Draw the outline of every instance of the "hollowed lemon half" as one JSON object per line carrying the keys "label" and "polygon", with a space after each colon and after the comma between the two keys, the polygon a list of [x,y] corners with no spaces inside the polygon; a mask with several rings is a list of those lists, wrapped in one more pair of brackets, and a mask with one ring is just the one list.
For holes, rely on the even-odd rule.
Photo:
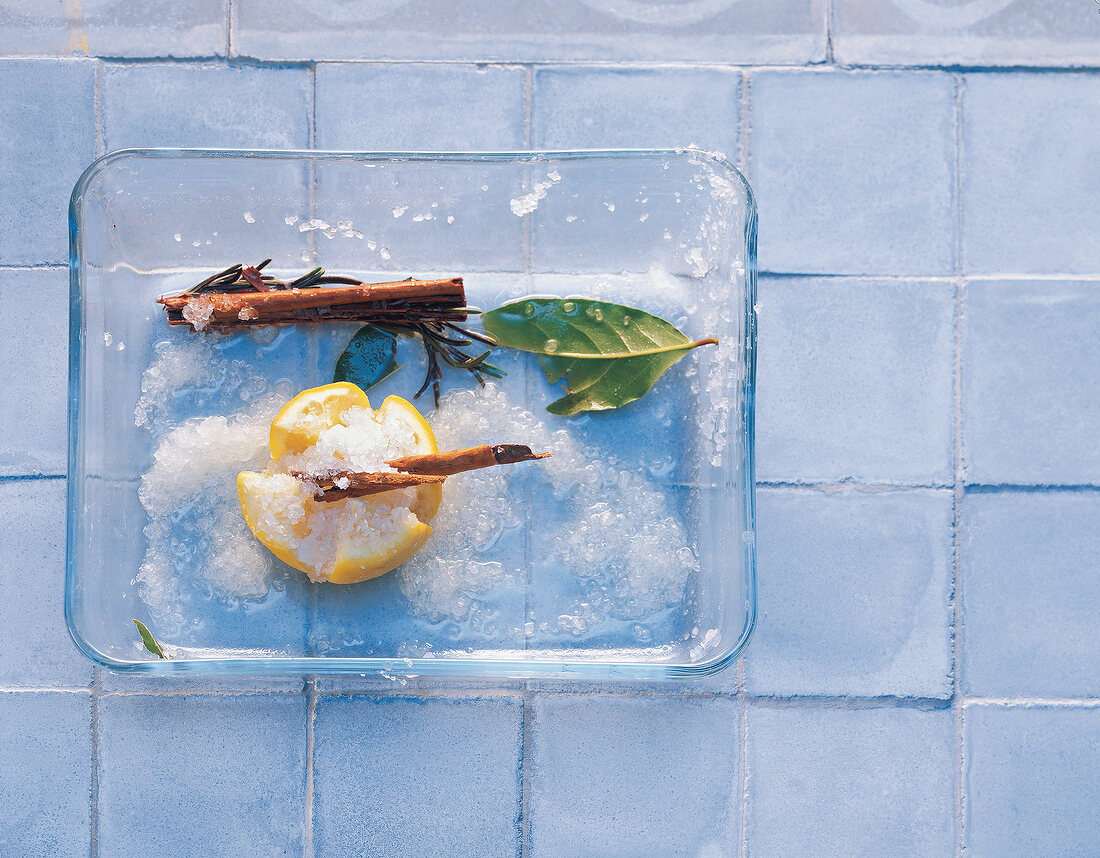
{"label": "hollowed lemon half", "polygon": [[[442,501],[442,485],[434,484],[364,497],[325,502],[314,499],[312,488],[286,472],[315,452],[318,445],[341,456],[340,438],[346,447],[369,437],[378,445],[378,456],[392,457],[437,452],[434,434],[422,416],[408,401],[390,395],[377,410],[373,410],[365,393],[353,384],[338,383],[303,391],[278,412],[271,426],[270,443],[273,460],[264,472],[243,471],[238,476],[237,485],[243,516],[252,533],[278,558],[316,581],[349,584],[380,576],[409,560],[426,542],[432,531],[429,523]],[[354,459],[348,460],[348,470],[357,470]]]}

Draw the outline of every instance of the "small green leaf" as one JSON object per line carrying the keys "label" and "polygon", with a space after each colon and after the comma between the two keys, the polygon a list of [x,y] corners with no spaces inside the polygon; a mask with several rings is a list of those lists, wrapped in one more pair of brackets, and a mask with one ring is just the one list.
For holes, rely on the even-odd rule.
{"label": "small green leaf", "polygon": [[338,382],[346,381],[355,384],[363,390],[368,390],[399,368],[395,358],[396,350],[396,338],[393,334],[380,330],[372,325],[364,325],[353,337],[337,361],[333,381]]}
{"label": "small green leaf", "polygon": [[138,630],[144,646],[148,651],[162,659],[169,659],[172,657],[166,654],[163,649],[146,626],[135,618],[133,621]]}
{"label": "small green leaf", "polygon": [[508,304],[480,316],[484,327],[503,346],[536,353],[548,380],[553,383],[565,378],[568,394],[549,405],[547,411],[562,415],[573,415],[583,411],[617,408],[643,396],[668,368],[697,346],[718,343],[712,338],[692,342],[671,323],[638,309],[606,302],[583,299],[530,298]]}

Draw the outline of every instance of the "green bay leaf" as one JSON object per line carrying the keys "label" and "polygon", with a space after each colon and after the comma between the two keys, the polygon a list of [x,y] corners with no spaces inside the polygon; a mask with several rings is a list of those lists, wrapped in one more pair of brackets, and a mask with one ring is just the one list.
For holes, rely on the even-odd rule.
{"label": "green bay leaf", "polygon": [[145,624],[135,619],[134,618],[133,622],[137,628],[143,644],[148,651],[162,659],[169,659],[172,657],[165,653],[162,647],[156,640]]}
{"label": "green bay leaf", "polygon": [[612,303],[586,299],[528,298],[505,305],[481,316],[484,327],[501,345],[536,353],[549,382],[554,383],[565,379],[567,395],[550,404],[547,410],[559,415],[572,415],[585,411],[614,409],[640,398],[646,393],[668,368],[697,346],[718,341],[707,339],[693,342],[670,322],[638,309]]}
{"label": "green bay leaf", "polygon": [[364,325],[353,337],[337,361],[333,381],[353,383],[365,391],[377,384],[397,369],[396,356],[396,337],[371,325]]}

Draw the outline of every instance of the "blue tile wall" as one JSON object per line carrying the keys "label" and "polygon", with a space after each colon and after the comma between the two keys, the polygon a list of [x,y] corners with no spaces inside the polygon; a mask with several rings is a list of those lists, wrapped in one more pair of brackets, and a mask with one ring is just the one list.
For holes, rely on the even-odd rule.
{"label": "blue tile wall", "polygon": [[91,666],[70,641],[63,614],[64,570],[64,529],[58,526],[65,518],[65,481],[59,480],[21,480],[0,482],[0,519],[3,523],[4,549],[0,554],[0,687],[21,687],[73,688],[90,686],[92,674]]}
{"label": "blue tile wall", "polygon": [[322,8],[303,0],[233,0],[233,52],[265,60],[327,59],[524,62],[557,61],[606,61],[802,63],[824,59],[826,48],[826,0],[779,0],[764,4],[742,4],[729,0],[713,2],[620,4],[606,0],[536,0],[522,4],[503,0],[423,0],[410,8],[401,0]]}
{"label": "blue tile wall", "polygon": [[459,700],[404,698],[341,697],[321,699],[316,706],[315,747],[314,849],[317,855],[391,855],[518,856],[520,852],[520,782],[522,698],[512,697]]}
{"label": "blue tile wall", "polygon": [[734,701],[586,696],[536,697],[532,757],[531,848],[532,856],[580,856],[597,854],[682,856],[735,854],[738,826],[738,706]]}
{"label": "blue tile wall", "polygon": [[966,480],[980,484],[1075,484],[1100,482],[1100,371],[1100,290],[1094,282],[1030,281],[983,281],[966,283],[963,293],[962,433]]}
{"label": "blue tile wall", "polygon": [[158,0],[91,0],[85,3],[42,3],[35,0],[7,0],[0,9],[0,53],[5,56],[82,56],[143,58],[152,57],[179,58],[225,56],[228,42],[226,30],[227,0],[190,0],[186,3],[163,3]]}
{"label": "blue tile wall", "polygon": [[963,675],[968,693],[990,697],[1100,697],[1100,637],[1095,630],[1100,604],[1100,490],[1096,491],[1055,493],[972,494],[964,500],[961,519]]}
{"label": "blue tile wall", "polygon": [[88,693],[0,692],[0,854],[15,856],[47,855],[52,856],[87,856],[91,827],[91,791],[92,779],[90,745],[91,704]]}
{"label": "blue tile wall", "polygon": [[945,709],[876,708],[854,709],[750,706],[748,717],[748,770],[747,855],[757,858],[800,855],[843,856],[899,855],[934,858],[952,854],[954,835],[954,757],[951,712]]}
{"label": "blue tile wall", "polygon": [[0,139],[4,142],[2,159],[4,179],[0,186],[0,264],[27,264],[60,263],[67,260],[67,211],[69,195],[76,180],[95,154],[95,67],[91,61],[69,60],[0,60],[0,90],[6,94],[4,108],[0,113]]}
{"label": "blue tile wall", "polygon": [[746,684],[750,693],[758,695],[824,695],[924,697],[948,698],[951,691],[950,606],[951,578],[952,498],[949,491],[862,492],[770,488],[758,490],[758,622],[754,641],[746,657]]}
{"label": "blue tile wall", "polygon": [[948,4],[926,3],[899,3],[892,0],[834,0],[831,38],[837,60],[846,64],[897,63],[927,65],[1020,66],[1096,66],[1097,54],[1097,25],[1088,16],[1096,10],[1076,0],[997,0],[993,2]]}
{"label": "blue tile wall", "polygon": [[858,71],[765,71],[749,75],[752,136],[749,145],[749,178],[759,202],[761,224],[759,252],[760,270],[786,273],[943,275],[953,271],[955,254],[955,80],[945,72]]}
{"label": "blue tile wall", "polygon": [[[1100,213],[1100,149],[1096,146],[1100,129],[1100,78],[1092,74],[1035,75],[1020,73],[985,74],[971,73],[964,76],[962,98],[961,156],[962,182],[962,259],[966,272],[987,274],[1006,273],[1095,274],[1100,266],[1100,245],[1096,240],[1095,224]],[[1086,24],[1096,29],[1100,18],[1093,10]]]}
{"label": "blue tile wall", "polygon": [[1095,705],[1081,708],[1066,707],[974,705],[966,709],[966,854],[981,858],[1019,854],[1021,849],[1032,855],[1088,855],[1096,852],[1096,808],[1100,793],[1100,710]]}
{"label": "blue tile wall", "polygon": [[[395,67],[374,65],[320,64],[316,71],[317,147],[328,149],[391,150],[514,150],[526,147],[524,116],[525,72],[517,67],[428,64],[403,64]],[[416,116],[411,116],[407,107],[411,101],[417,104]]]}
{"label": "blue tile wall", "polygon": [[309,146],[309,123],[312,88],[308,71],[300,68],[227,67],[154,63],[131,65],[106,64],[102,84],[103,131],[106,150],[148,146],[276,148],[304,148]]}
{"label": "blue tile wall", "polygon": [[807,482],[848,479],[897,484],[949,484],[952,472],[954,286],[941,282],[909,282],[763,277],[758,288],[758,327],[759,333],[757,471],[759,479]]}
{"label": "blue tile wall", "polygon": [[534,74],[532,140],[534,148],[662,148],[693,145],[724,153],[731,161],[736,158],[739,122],[740,74],[733,69],[636,69],[559,67],[537,69]]}
{"label": "blue tile wall", "polygon": [[67,439],[66,417],[68,374],[68,272],[63,270],[17,269],[4,272],[0,280],[0,303],[4,308],[4,321],[11,331],[35,331],[35,345],[31,349],[23,338],[9,335],[0,338],[0,365],[5,368],[6,382],[0,386],[0,475],[48,474],[63,475],[66,469]]}
{"label": "blue tile wall", "polygon": [[299,695],[178,695],[110,694],[98,701],[98,836],[100,855],[153,854],[163,856],[274,854],[301,854],[303,841],[306,770],[306,700]]}
{"label": "blue tile wall", "polygon": [[[1099,571],[1100,437],[1100,6],[1090,0],[990,0],[960,4],[882,0],[532,0],[383,0],[354,4],[253,0],[0,2],[0,325],[0,855],[289,855],[668,856],[1091,855],[1100,841]],[[717,675],[689,682],[435,681],[407,677],[138,679],[94,668],[69,642],[63,614],[67,315],[67,202],[75,180],[97,152],[143,145],[437,149],[695,145],[722,152],[747,171],[760,207],[758,474],[759,622],[744,659]],[[509,241],[469,236],[511,289],[544,263],[545,247],[505,256],[495,246],[521,246],[520,221],[505,211]],[[210,225],[179,224],[189,240]],[[242,244],[233,255],[271,251]]]}

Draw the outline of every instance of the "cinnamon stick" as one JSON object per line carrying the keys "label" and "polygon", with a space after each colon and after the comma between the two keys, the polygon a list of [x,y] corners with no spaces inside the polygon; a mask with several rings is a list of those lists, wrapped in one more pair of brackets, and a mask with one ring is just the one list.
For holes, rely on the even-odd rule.
{"label": "cinnamon stick", "polygon": [[[339,472],[327,475],[320,479],[300,471],[292,471],[291,475],[304,481],[317,482],[319,487],[316,499],[328,502],[351,497],[367,496],[393,490],[443,482],[447,476],[471,470],[505,464],[511,464],[549,457],[550,452],[534,453],[529,446],[516,444],[500,444],[409,456],[390,461],[385,464],[398,469],[398,473]],[[347,486],[342,488],[334,484],[337,479],[349,481]]]}
{"label": "cinnamon stick", "polygon": [[[318,500],[334,501],[349,497],[367,496],[405,488],[416,487],[420,485],[442,483],[446,476],[397,473],[340,472],[322,481],[319,485],[320,490],[316,496]],[[341,488],[331,481],[338,478],[346,478],[350,484],[345,488]],[[310,477],[302,472],[292,471],[291,475],[303,480],[312,481]]]}
{"label": "cinnamon stick", "polygon": [[400,471],[412,474],[450,475],[462,472],[503,464],[510,464],[548,457],[550,452],[534,453],[529,446],[517,444],[501,444],[499,445],[482,445],[466,449],[409,456],[386,462],[386,464]]}
{"label": "cinnamon stick", "polygon": [[383,321],[398,319],[414,321],[463,321],[467,319],[463,281],[460,277],[426,280],[407,280],[373,284],[362,283],[335,287],[297,287],[259,291],[192,291],[159,297],[156,301],[165,307],[169,325],[190,325],[194,330],[224,329],[245,325],[334,320]]}

